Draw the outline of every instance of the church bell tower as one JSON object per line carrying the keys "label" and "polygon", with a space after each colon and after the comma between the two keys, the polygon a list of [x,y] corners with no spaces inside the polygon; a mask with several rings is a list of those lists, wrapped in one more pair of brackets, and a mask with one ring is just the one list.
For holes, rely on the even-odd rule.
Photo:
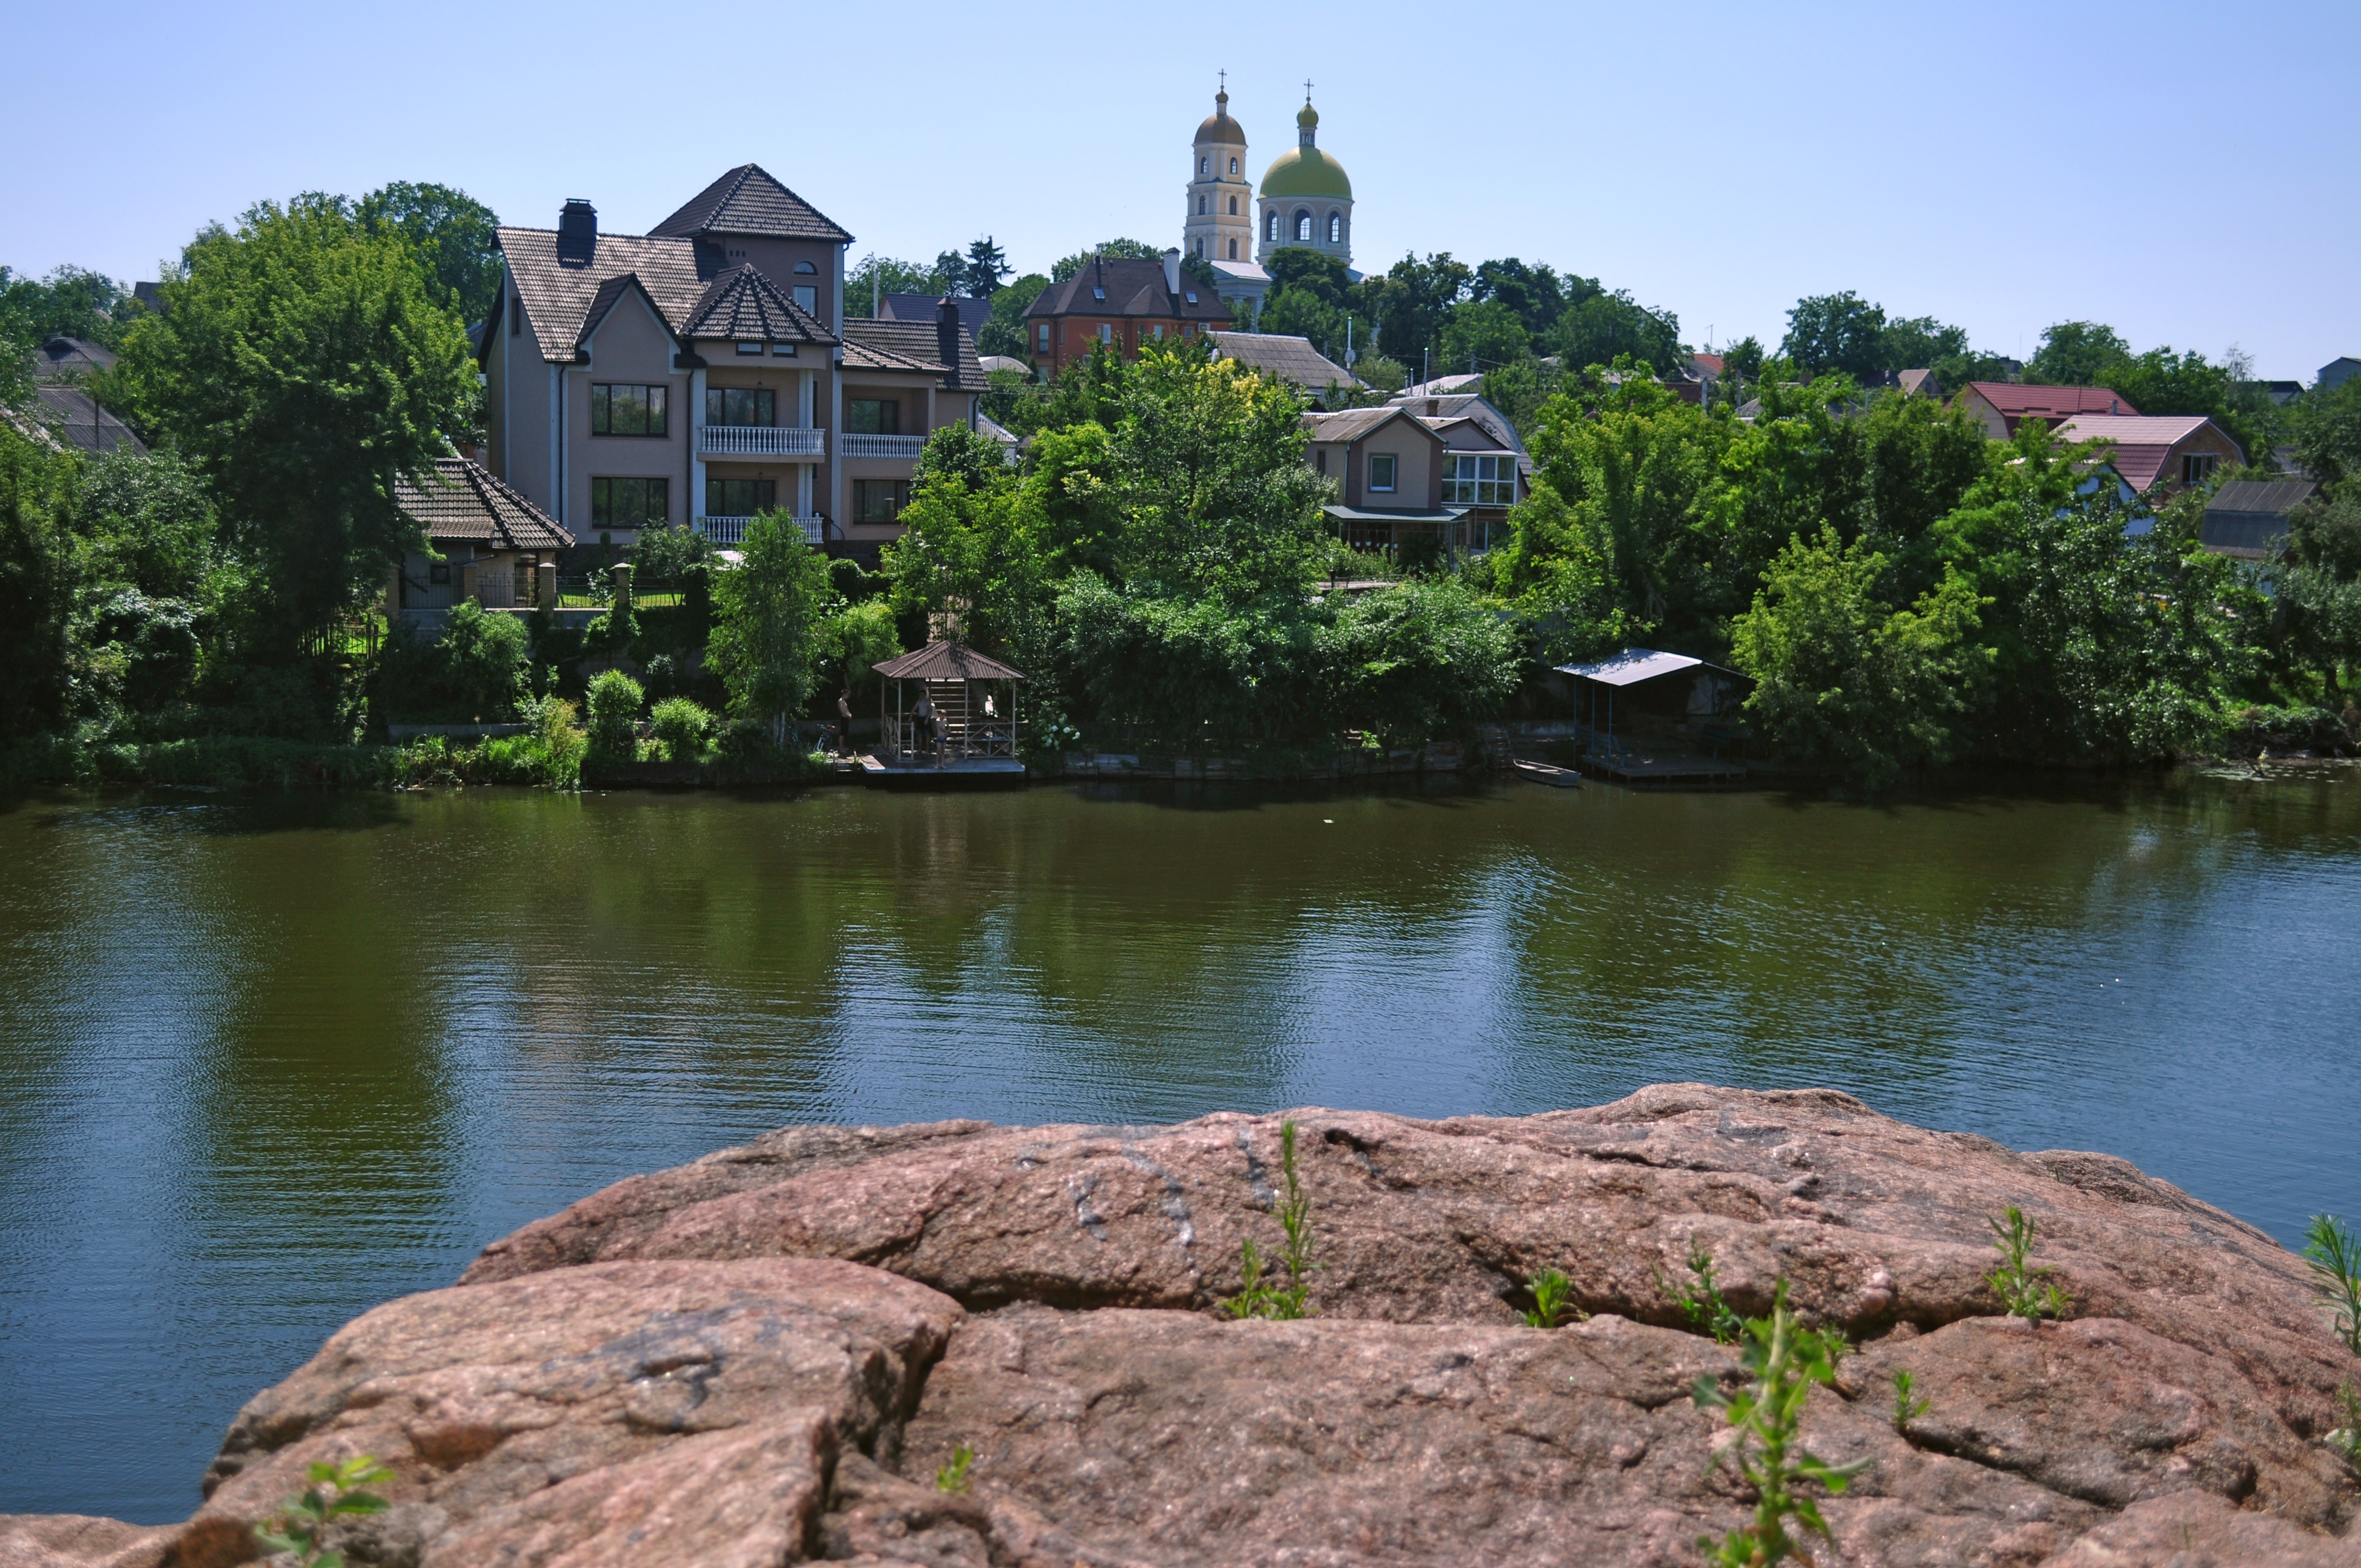
{"label": "church bell tower", "polygon": [[1229,115],[1225,76],[1215,99],[1215,112],[1202,122],[1194,138],[1183,240],[1183,252],[1213,261],[1251,263],[1254,250],[1254,188],[1246,174],[1246,138],[1240,125]]}

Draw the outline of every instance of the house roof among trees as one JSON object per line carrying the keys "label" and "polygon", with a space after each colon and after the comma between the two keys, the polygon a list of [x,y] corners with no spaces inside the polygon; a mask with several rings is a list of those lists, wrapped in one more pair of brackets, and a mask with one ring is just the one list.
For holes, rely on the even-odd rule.
{"label": "house roof among trees", "polygon": [[716,277],[679,326],[683,337],[752,340],[829,345],[839,342],[817,319],[796,305],[790,297],[752,263],[741,263]]}
{"label": "house roof among trees", "polygon": [[60,441],[86,452],[100,453],[126,448],[142,455],[148,448],[120,419],[102,408],[86,389],[70,385],[44,383],[33,389],[43,411],[42,422]]}
{"label": "house roof among trees", "polygon": [[961,644],[935,641],[917,650],[872,666],[878,674],[889,679],[950,680],[1025,680],[1023,673]]}
{"label": "house roof among trees", "polygon": [[2139,411],[2119,394],[2109,388],[1971,381],[1962,391],[1971,391],[2006,419],[2039,418],[2053,423],[2082,414],[2137,416]]}
{"label": "house roof among trees", "polygon": [[2136,491],[2145,491],[2158,481],[2174,450],[2202,430],[2217,429],[2205,416],[2129,416],[2087,415],[2067,420],[2054,431],[2059,440],[2077,442],[2104,441],[2113,444],[2112,467]]}
{"label": "house roof among trees", "polygon": [[[933,323],[936,320],[942,295],[920,293],[885,293],[879,299],[877,319]],[[951,296],[961,323],[972,336],[977,335],[991,318],[992,302],[988,299]]]}
{"label": "house roof among trees", "polygon": [[988,379],[964,326],[957,329],[956,355],[947,359],[942,351],[939,323],[848,317],[844,324],[844,368],[928,374],[943,377],[945,389],[980,392],[988,389]]}
{"label": "house roof among trees", "polygon": [[2296,480],[2237,480],[2224,484],[2209,500],[2208,513],[2243,514],[2247,513],[2285,514],[2310,499],[2321,488],[2317,481],[2300,479]]}
{"label": "house roof among trees", "polygon": [[1026,312],[1027,317],[1060,317],[1070,315],[1159,317],[1170,319],[1217,321],[1226,326],[1233,319],[1229,309],[1212,290],[1183,275],[1180,292],[1168,291],[1162,260],[1093,256],[1071,280],[1046,287]]}
{"label": "house roof among trees", "polygon": [[1308,390],[1320,391],[1330,386],[1352,388],[1361,384],[1351,372],[1317,351],[1303,335],[1214,331],[1207,334],[1213,341],[1216,356],[1232,358],[1260,373]]}
{"label": "house roof among trees", "polygon": [[570,533],[521,494],[475,462],[455,455],[437,458],[433,475],[396,481],[395,504],[418,524],[431,541],[452,540],[489,541],[498,549],[539,551],[570,548],[576,542]]}
{"label": "house roof among trees", "polygon": [[683,237],[708,234],[736,234],[850,244],[854,237],[754,163],[749,162],[729,170],[650,231],[653,236]]}
{"label": "house roof among trees", "polygon": [[1439,435],[1400,405],[1390,404],[1382,407],[1349,410],[1325,413],[1314,412],[1303,414],[1302,421],[1312,441],[1323,443],[1350,443],[1359,441],[1393,420],[1401,419],[1422,433],[1440,441]]}

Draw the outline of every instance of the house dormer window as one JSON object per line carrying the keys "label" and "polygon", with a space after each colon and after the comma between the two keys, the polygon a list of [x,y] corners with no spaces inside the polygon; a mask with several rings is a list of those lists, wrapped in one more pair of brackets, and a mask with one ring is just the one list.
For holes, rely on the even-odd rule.
{"label": "house dormer window", "polygon": [[1093,291],[1093,298],[1097,301],[1104,301],[1106,297],[1104,289],[1101,287],[1094,287]]}
{"label": "house dormer window", "polygon": [[1186,302],[1191,305],[1195,305],[1199,302],[1197,293],[1193,291],[1187,291],[1184,296]]}

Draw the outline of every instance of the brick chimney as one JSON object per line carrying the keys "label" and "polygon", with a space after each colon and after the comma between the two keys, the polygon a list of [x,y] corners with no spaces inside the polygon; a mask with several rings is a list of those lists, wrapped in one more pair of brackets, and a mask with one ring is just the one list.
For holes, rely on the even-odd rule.
{"label": "brick chimney", "polygon": [[1177,296],[1180,291],[1180,266],[1181,253],[1178,247],[1170,247],[1162,252],[1163,268],[1168,292]]}
{"label": "brick chimney", "polygon": [[566,201],[562,208],[558,225],[557,256],[562,264],[588,265],[594,259],[597,239],[597,218],[595,209],[589,201],[577,198]]}
{"label": "brick chimney", "polygon": [[938,302],[937,314],[938,345],[941,362],[955,375],[960,364],[959,345],[961,323],[957,302],[947,292]]}

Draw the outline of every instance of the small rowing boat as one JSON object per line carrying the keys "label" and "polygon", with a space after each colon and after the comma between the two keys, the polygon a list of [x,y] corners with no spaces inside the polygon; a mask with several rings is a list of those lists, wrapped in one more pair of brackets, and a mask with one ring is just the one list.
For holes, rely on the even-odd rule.
{"label": "small rowing boat", "polygon": [[1562,788],[1577,788],[1582,783],[1580,773],[1551,764],[1523,759],[1512,759],[1512,767],[1516,775],[1528,781]]}

